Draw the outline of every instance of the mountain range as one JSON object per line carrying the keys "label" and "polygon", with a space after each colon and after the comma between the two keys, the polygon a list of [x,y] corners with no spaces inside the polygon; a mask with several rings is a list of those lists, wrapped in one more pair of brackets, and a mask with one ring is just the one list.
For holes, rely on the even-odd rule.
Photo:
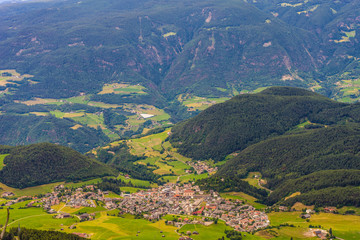
{"label": "mountain range", "polygon": [[[321,0],[284,2],[280,1],[220,1],[207,0],[195,1],[114,0],[97,1],[93,0],[79,1],[62,1],[29,2],[0,5],[0,67],[5,70],[14,69],[25,78],[3,82],[0,86],[1,95],[0,104],[4,115],[12,114],[5,109],[7,105],[36,99],[43,106],[49,98],[63,101],[72,97],[84,96],[90,101],[121,105],[132,104],[149,104],[168,113],[173,123],[190,117],[198,113],[185,101],[203,97],[202,103],[213,102],[208,98],[229,98],[240,93],[246,93],[270,86],[293,86],[307,88],[332,98],[347,102],[358,101],[359,39],[360,10],[359,1],[325,1]],[[133,135],[138,130],[131,124],[114,127],[98,124],[109,138]],[[115,91],[103,90],[108,86],[123,84],[142,86],[145,94],[119,94]],[[74,141],[53,141],[68,146],[74,145]],[[90,148],[83,145],[76,148],[84,152]],[[100,144],[105,139],[90,137]],[[95,125],[77,121],[81,125],[86,127]],[[15,142],[29,143],[33,141],[17,139]],[[26,139],[28,133],[20,132],[21,138]],[[2,140],[1,144],[15,144],[7,140]],[[47,135],[45,139],[52,142],[51,137]],[[151,128],[163,123],[154,123]]]}

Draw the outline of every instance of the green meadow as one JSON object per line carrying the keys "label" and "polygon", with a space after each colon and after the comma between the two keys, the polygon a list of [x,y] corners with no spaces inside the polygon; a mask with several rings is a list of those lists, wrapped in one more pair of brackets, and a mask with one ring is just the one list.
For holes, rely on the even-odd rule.
{"label": "green meadow", "polygon": [[148,181],[140,180],[139,179],[127,178],[124,176],[123,175],[119,175],[117,178],[117,179],[121,179],[121,180],[126,182],[130,182],[136,187],[150,187],[154,186]]}
{"label": "green meadow", "polygon": [[141,138],[128,140],[127,143],[131,150],[130,151],[132,154],[140,156],[144,155],[147,157],[146,159],[137,161],[136,163],[145,165],[156,166],[153,172],[159,174],[159,175],[172,174],[179,176],[185,174],[185,170],[190,167],[185,163],[187,159],[181,158],[177,152],[172,147],[170,143],[165,141],[171,129],[168,129],[163,132],[147,136]]}
{"label": "green meadow", "polygon": [[307,232],[310,224],[314,226],[321,225],[322,229],[329,230],[331,227],[334,235],[340,238],[348,240],[354,239],[360,239],[360,216],[352,215],[346,215],[325,213],[313,214],[308,222],[299,216],[301,212],[276,212],[268,214],[270,221],[272,226],[278,226],[285,223],[292,224],[296,227],[294,228],[286,228],[279,231],[280,236],[281,235],[297,237],[293,239],[298,239],[305,238],[304,233]]}
{"label": "green meadow", "polygon": [[0,183],[0,189],[1,187],[0,193],[5,192],[13,192],[17,197],[20,196],[33,196],[43,194],[45,194],[52,191],[54,187],[58,185],[63,184],[67,187],[72,188],[76,188],[81,187],[87,185],[95,184],[101,181],[101,179],[99,178],[81,182],[73,183],[75,182],[64,183],[66,182],[60,182],[41,185],[22,189],[12,188],[4,184]]}
{"label": "green meadow", "polygon": [[223,193],[219,194],[222,195],[220,196],[226,199],[238,199],[244,201],[244,202],[253,206],[257,209],[265,209],[267,206],[260,203],[256,202],[257,200],[256,198],[242,192],[226,192],[228,193]]}
{"label": "green meadow", "polygon": [[3,160],[4,162],[5,157],[9,154],[1,154],[0,157],[0,170],[5,166]]}
{"label": "green meadow", "polygon": [[190,224],[186,225],[179,229],[179,232],[184,234],[185,236],[187,231],[193,232],[196,231],[200,234],[198,235],[191,235],[192,238],[196,240],[202,240],[217,239],[222,237],[223,235],[225,238],[224,230],[229,230],[233,229],[229,227],[221,221],[219,221],[218,224],[214,224],[209,226],[206,226],[198,224]]}
{"label": "green meadow", "polygon": [[90,234],[92,239],[96,240],[97,239],[101,240],[106,239],[145,239],[143,240],[161,239],[164,234],[166,239],[178,239],[179,236],[176,232],[176,227],[165,225],[165,220],[161,220],[155,223],[142,219],[134,219],[134,217],[130,215],[125,215],[121,217],[108,216],[106,212],[102,212],[98,218],[92,221],[77,223],[76,228],[72,230],[68,229],[64,230],[67,232],[84,232]]}

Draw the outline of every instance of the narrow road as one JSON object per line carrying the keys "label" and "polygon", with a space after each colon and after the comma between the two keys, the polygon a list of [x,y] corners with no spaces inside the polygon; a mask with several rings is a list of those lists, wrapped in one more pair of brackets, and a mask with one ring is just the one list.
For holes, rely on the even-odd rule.
{"label": "narrow road", "polygon": [[261,185],[261,179],[258,180],[258,185],[259,187],[268,191],[271,193],[273,192],[273,191]]}

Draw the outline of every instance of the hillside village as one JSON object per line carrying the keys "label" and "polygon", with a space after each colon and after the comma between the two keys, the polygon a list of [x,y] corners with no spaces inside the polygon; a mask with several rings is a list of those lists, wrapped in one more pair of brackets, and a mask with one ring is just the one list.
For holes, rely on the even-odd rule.
{"label": "hillside village", "polygon": [[[168,225],[173,225],[179,228],[186,224],[197,224],[210,225],[216,223],[219,219],[224,221],[228,225],[239,231],[251,232],[269,226],[270,222],[266,214],[239,200],[232,201],[221,198],[217,192],[211,191],[208,193],[201,191],[199,187],[190,183],[181,185],[181,184],[168,183],[166,185],[130,194],[121,193],[121,197],[113,198],[104,197],[108,192],[97,189],[94,185],[90,185],[83,188],[71,189],[67,189],[62,185],[56,186],[52,192],[47,194],[41,198],[34,197],[27,205],[27,207],[41,207],[50,214],[54,214],[55,218],[68,218],[73,216],[60,210],[56,211],[51,207],[65,202],[65,206],[74,208],[87,207],[97,207],[95,202],[101,201],[107,210],[119,209],[121,214],[126,213],[142,217],[148,220],[153,221],[159,220],[161,217],[170,214],[183,216],[167,222]],[[96,216],[92,214],[83,213],[77,217],[82,221],[91,220]],[[30,197],[21,197],[7,202],[5,206],[10,206],[15,203],[30,199]],[[191,218],[185,216],[193,216]]]}

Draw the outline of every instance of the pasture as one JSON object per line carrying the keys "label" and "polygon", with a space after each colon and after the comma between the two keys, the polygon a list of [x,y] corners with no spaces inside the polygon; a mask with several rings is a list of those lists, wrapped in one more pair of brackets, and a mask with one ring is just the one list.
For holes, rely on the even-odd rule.
{"label": "pasture", "polygon": [[[231,99],[227,97],[219,98],[209,98],[193,96],[192,96],[188,94],[186,95],[180,95],[179,94],[178,99],[184,106],[188,107],[188,110],[191,111],[200,110],[204,110],[209,107],[215,104],[225,102],[225,101]],[[222,91],[226,90],[227,89],[220,88],[217,90]]]}
{"label": "pasture", "polygon": [[0,154],[0,170],[5,166],[4,163],[4,161],[5,157],[9,155],[10,154]]}
{"label": "pasture", "polygon": [[347,80],[343,80],[336,83],[337,87],[340,91],[340,95],[338,101],[350,103],[358,101],[360,98],[360,91],[359,93],[360,85],[360,79],[351,79]]}
{"label": "pasture", "polygon": [[106,212],[101,212],[98,218],[92,221],[81,222],[76,224],[76,229],[66,229],[63,231],[70,232],[82,232],[90,234],[92,239],[96,240],[97,239],[101,240],[106,239],[142,239],[146,240],[155,239],[161,239],[162,235],[166,235],[166,239],[177,239],[179,235],[175,232],[176,228],[175,227],[166,225],[164,219],[154,223],[143,219],[134,219],[134,217],[130,215],[125,215],[121,217],[108,216]]}
{"label": "pasture", "polygon": [[14,193],[16,197],[23,196],[33,196],[43,194],[45,194],[52,191],[54,187],[58,185],[63,184],[66,186],[64,187],[74,188],[83,187],[81,186],[95,184],[101,181],[100,177],[95,179],[89,180],[88,181],[73,183],[75,182],[67,182],[69,183],[61,182],[47,184],[21,189],[13,188],[6,185],[2,183],[0,183],[0,189],[1,187],[0,193],[7,192],[12,192]]}
{"label": "pasture", "polygon": [[228,193],[223,193],[219,194],[222,195],[220,196],[226,199],[238,199],[244,201],[244,202],[249,204],[253,206],[257,209],[265,209],[267,206],[260,203],[256,202],[257,200],[256,198],[242,192],[226,192]]}
{"label": "pasture", "polygon": [[139,85],[133,85],[122,83],[114,83],[110,84],[105,84],[102,89],[102,91],[97,94],[112,94],[110,93],[119,94],[145,94],[147,93],[143,90],[146,90],[146,88],[138,84]]}
{"label": "pasture", "polygon": [[[147,136],[141,138],[128,140],[127,143],[130,149],[130,153],[139,156],[143,155],[147,157],[146,159],[140,160],[135,163],[140,164],[147,165],[153,168],[153,172],[160,175],[165,175],[172,174],[177,176],[168,176],[164,177],[164,180],[168,180],[172,182],[176,182],[178,175],[181,181],[187,181],[192,178],[197,179],[201,178],[201,176],[192,175],[186,175],[185,170],[190,168],[186,163],[187,161],[191,161],[191,159],[182,156],[175,151],[177,150],[173,148],[170,143],[165,141],[171,129],[168,129],[163,132]],[[188,179],[184,179],[189,176]]]}
{"label": "pasture", "polygon": [[270,221],[272,226],[278,226],[285,223],[292,224],[296,227],[294,228],[284,228],[286,229],[278,232],[278,233],[287,237],[291,236],[296,237],[293,239],[298,239],[305,238],[304,234],[308,229],[310,224],[314,226],[321,225],[322,229],[328,229],[332,228],[334,235],[340,238],[348,240],[354,239],[360,239],[360,216],[350,215],[345,215],[325,213],[313,214],[311,217],[309,222],[299,217],[301,212],[275,212],[268,214]]}
{"label": "pasture", "polygon": [[15,70],[13,69],[7,69],[5,70],[0,70],[0,86],[6,86],[6,84],[19,84],[16,82],[19,82],[25,79],[26,78],[31,78],[35,76],[27,74],[22,75]]}

